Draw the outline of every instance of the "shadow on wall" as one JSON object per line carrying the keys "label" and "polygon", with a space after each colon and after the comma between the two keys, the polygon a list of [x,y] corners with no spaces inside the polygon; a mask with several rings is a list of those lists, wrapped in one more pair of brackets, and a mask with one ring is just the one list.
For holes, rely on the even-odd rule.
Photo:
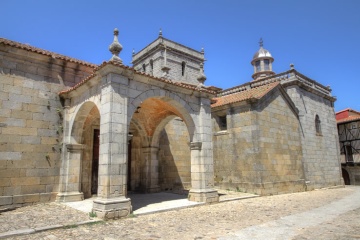
{"label": "shadow on wall", "polygon": [[187,194],[189,189],[191,188],[191,158],[189,144],[189,135],[185,123],[179,118],[175,118],[167,124],[160,134],[159,149],[159,184],[162,191],[168,191],[181,194]]}

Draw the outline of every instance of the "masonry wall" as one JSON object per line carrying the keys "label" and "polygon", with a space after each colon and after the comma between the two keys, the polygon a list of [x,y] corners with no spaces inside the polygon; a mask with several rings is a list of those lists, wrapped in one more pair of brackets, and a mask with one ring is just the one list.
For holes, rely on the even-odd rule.
{"label": "masonry wall", "polygon": [[175,118],[167,124],[161,133],[159,145],[159,184],[162,191],[169,191],[181,193],[191,188],[191,161],[188,130],[183,121],[179,118]]}
{"label": "masonry wall", "polygon": [[92,72],[90,67],[25,50],[6,45],[0,43],[0,165],[0,207],[11,205],[22,205],[42,201],[48,201],[54,199],[58,188],[60,160],[60,146],[62,126],[62,107],[57,93],[67,86],[71,86]]}
{"label": "masonry wall", "polygon": [[[339,156],[340,156],[338,134],[334,110],[331,102],[328,100],[304,89],[296,85],[285,88],[288,94],[295,104],[299,111],[301,126],[301,139],[305,177],[308,190],[319,188],[329,187],[338,185],[342,185],[341,172]],[[315,123],[315,118],[316,114],[320,117],[321,125],[321,134],[316,134]]]}
{"label": "masonry wall", "polygon": [[214,145],[214,155],[215,185],[223,189],[231,189],[237,191],[247,192],[265,195],[304,191],[304,178],[303,169],[301,161],[302,157],[298,119],[278,90],[277,90],[257,103],[251,105],[247,104],[231,109],[227,109],[227,122],[228,126],[227,131],[215,132],[219,130],[216,121],[217,110],[213,110],[213,117],[215,134],[213,139]]}

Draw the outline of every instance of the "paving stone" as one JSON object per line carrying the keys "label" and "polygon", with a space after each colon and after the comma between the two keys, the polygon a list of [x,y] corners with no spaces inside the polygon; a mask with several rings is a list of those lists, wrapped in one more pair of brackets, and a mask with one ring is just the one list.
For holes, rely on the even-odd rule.
{"label": "paving stone", "polygon": [[[219,239],[228,237],[224,239],[237,239],[234,233],[250,227],[255,227],[280,221],[289,216],[299,216],[307,212],[316,211],[327,206],[335,206],[332,214],[338,214],[342,211],[336,203],[341,203],[344,199],[360,195],[360,187],[352,186],[347,188],[329,189],[281,195],[253,198],[236,201],[225,202],[217,204],[203,205],[198,207],[138,216],[133,216],[123,219],[104,222],[87,224],[72,228],[63,228],[26,235],[16,236],[12,239],[138,239]],[[64,224],[68,225],[74,222],[86,221],[89,217],[85,214],[55,203],[29,206],[0,214],[0,233],[5,230],[4,226],[14,232],[20,223],[26,223],[28,229],[37,224]],[[359,235],[357,230],[360,223],[360,207],[347,211],[334,218],[314,226],[300,226],[294,239],[298,240],[307,239],[357,239]],[[257,231],[264,231],[260,227]],[[268,240],[272,233],[268,233]],[[302,218],[298,221],[305,222]],[[287,224],[284,220],[283,227]],[[355,200],[353,204],[359,204]],[[290,239],[285,237],[280,239]]]}

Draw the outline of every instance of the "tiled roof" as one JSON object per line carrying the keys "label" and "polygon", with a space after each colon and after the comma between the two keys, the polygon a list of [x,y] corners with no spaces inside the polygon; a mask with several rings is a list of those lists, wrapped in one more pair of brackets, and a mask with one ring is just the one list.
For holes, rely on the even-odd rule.
{"label": "tiled roof", "polygon": [[348,116],[348,117],[337,120],[338,125],[340,123],[352,122],[355,121],[360,121],[360,116]]}
{"label": "tiled roof", "polygon": [[74,86],[68,89],[59,92],[60,96],[62,94],[68,93],[78,88],[87,82],[96,75],[96,71],[100,69],[109,64],[133,71],[137,74],[149,77],[155,80],[170,84],[184,88],[193,90],[201,92],[204,92],[212,94],[216,94],[217,93],[213,91],[206,88],[197,88],[197,86],[191,84],[179,82],[175,82],[168,79],[166,79],[155,77],[145,73],[137,71],[132,67],[126,66],[122,64],[111,61],[107,61],[109,62],[103,62],[101,65],[94,69],[94,73],[83,80]]}
{"label": "tiled roof", "polygon": [[339,114],[343,112],[352,112],[360,115],[360,112],[357,111],[350,108],[346,108],[346,109],[336,112],[336,114]]}
{"label": "tiled roof", "polygon": [[13,41],[2,38],[0,38],[0,44],[2,44],[17,48],[36,53],[41,54],[47,56],[51,56],[52,58],[64,60],[70,62],[81,64],[90,67],[94,68],[98,65],[87,62],[73,58],[69,57],[59,54],[45,50],[31,46],[27,44],[23,44],[18,42]]}
{"label": "tiled roof", "polygon": [[260,99],[273,89],[281,83],[279,82],[273,82],[271,83],[259,86],[245,90],[231,94],[219,97],[213,98],[212,100],[214,103],[210,106],[213,108],[229,104],[234,103],[240,102],[253,99]]}

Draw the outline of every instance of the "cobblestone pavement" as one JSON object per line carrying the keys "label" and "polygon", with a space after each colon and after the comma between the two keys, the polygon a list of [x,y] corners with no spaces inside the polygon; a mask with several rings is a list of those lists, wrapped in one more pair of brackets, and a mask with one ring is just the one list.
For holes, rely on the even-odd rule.
{"label": "cobblestone pavement", "polygon": [[[291,219],[304,213],[311,213],[324,206],[338,206],[344,198],[349,199],[353,196],[360,196],[360,187],[340,188],[256,198],[233,201],[210,205],[204,205],[197,207],[134,217],[106,222],[89,224],[71,228],[64,228],[15,237],[12,239],[104,239],[108,240],[119,239],[241,239],[236,234],[250,228],[274,222],[278,224],[281,219]],[[66,222],[83,221],[89,218],[87,215],[64,206],[51,203],[22,208],[9,212],[0,214],[0,227],[2,232],[11,229],[16,229],[49,223],[51,225]],[[299,224],[296,235],[289,238],[284,237],[272,239],[359,239],[358,226],[360,226],[360,208],[359,199],[354,199],[354,203],[359,204],[352,209],[338,214],[334,208],[332,218],[311,224]],[[311,219],[299,219],[299,223],[311,220]],[[272,238],[273,234],[269,233],[267,240]],[[278,226],[283,228],[286,222]],[[258,231],[264,231],[260,227]]]}

